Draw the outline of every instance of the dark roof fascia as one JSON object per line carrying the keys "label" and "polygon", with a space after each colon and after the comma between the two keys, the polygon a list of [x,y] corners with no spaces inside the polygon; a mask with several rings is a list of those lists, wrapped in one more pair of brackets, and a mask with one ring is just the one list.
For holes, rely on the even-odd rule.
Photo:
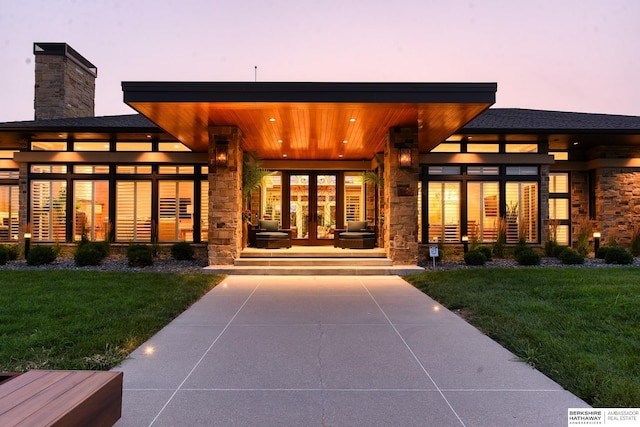
{"label": "dark roof fascia", "polygon": [[122,82],[125,103],[148,102],[260,102],[351,103],[444,103],[453,102],[476,103],[494,103],[497,83],[373,83],[289,82]]}

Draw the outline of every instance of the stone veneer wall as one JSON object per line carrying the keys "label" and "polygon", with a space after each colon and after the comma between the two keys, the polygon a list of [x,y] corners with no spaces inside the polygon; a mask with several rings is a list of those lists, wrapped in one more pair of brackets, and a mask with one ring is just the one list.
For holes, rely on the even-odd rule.
{"label": "stone veneer wall", "polygon": [[[393,128],[389,130],[384,156],[384,181],[385,213],[384,231],[387,255],[392,261],[394,265],[416,265],[418,260],[417,221],[418,214],[417,203],[417,197],[419,174],[419,167],[418,132],[417,128]],[[412,168],[400,168],[398,160],[398,148],[401,145],[412,149]]]}
{"label": "stone veneer wall", "polygon": [[43,55],[35,55],[35,96],[34,100],[35,120],[82,117],[94,117],[95,79],[96,75],[73,60],[63,55]]}
{"label": "stone veneer wall", "polygon": [[241,192],[242,176],[242,165],[243,153],[240,147],[242,137],[241,132],[237,127],[222,126],[210,128],[209,159],[215,159],[215,140],[228,140],[228,168],[216,168],[215,172],[209,171],[209,236],[208,247],[209,249],[209,265],[231,265],[239,256],[242,249],[242,196]]}
{"label": "stone veneer wall", "polygon": [[596,221],[601,226],[602,240],[605,244],[614,237],[619,244],[628,248],[631,244],[634,230],[640,226],[640,168],[603,168],[596,171]]}

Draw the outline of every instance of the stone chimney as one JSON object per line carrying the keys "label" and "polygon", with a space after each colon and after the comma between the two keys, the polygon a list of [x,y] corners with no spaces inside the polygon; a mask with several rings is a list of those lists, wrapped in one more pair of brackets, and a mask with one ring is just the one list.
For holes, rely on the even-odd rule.
{"label": "stone chimney", "polygon": [[97,77],[97,68],[72,48],[65,43],[34,43],[35,67],[35,97],[34,102],[35,120],[82,117],[94,117],[95,80]]}

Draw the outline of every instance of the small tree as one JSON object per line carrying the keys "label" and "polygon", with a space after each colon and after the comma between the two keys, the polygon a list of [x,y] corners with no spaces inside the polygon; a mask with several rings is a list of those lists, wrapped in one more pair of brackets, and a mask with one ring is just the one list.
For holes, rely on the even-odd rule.
{"label": "small tree", "polygon": [[579,225],[579,232],[577,238],[576,248],[577,252],[583,256],[585,256],[589,253],[591,249],[589,240],[593,232],[593,227],[591,222],[588,217],[585,216],[580,219]]}

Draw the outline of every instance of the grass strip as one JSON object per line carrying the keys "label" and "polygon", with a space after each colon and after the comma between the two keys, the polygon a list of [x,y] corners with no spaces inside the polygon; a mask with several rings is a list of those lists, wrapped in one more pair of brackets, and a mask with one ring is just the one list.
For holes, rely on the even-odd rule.
{"label": "grass strip", "polygon": [[40,271],[3,271],[0,275],[0,371],[21,372],[33,369],[80,369],[107,370],[117,365],[131,352],[215,286],[223,277],[218,275],[165,273],[44,270]]}
{"label": "grass strip", "polygon": [[640,268],[530,268],[516,269],[476,269],[422,273],[404,277],[412,284],[450,309],[457,311],[471,323],[519,357],[541,371],[567,389],[595,407],[640,407]]}

